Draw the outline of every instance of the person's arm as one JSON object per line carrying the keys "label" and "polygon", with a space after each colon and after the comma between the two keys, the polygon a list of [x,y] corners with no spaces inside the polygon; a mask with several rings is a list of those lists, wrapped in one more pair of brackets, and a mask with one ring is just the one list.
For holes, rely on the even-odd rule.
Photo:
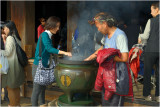
{"label": "person's arm", "polygon": [[84,59],[84,61],[87,61],[95,59],[97,57],[98,51],[103,49],[103,46],[101,46],[98,50],[88,57],[89,58]]}
{"label": "person's arm", "polygon": [[45,33],[42,34],[45,36],[42,37],[42,41],[44,45],[46,50],[50,53],[57,54],[63,54],[68,56],[72,56],[70,52],[67,52],[61,51],[53,47],[52,42],[50,40],[49,36]]}
{"label": "person's arm", "polygon": [[66,55],[71,57],[72,56],[71,52],[67,52],[59,50],[59,53],[57,54],[61,54]]}
{"label": "person's arm", "polygon": [[147,22],[145,29],[143,34],[139,34],[138,41],[139,42],[141,42],[143,40],[147,40],[149,38],[150,32],[150,22],[151,24],[150,18]]}
{"label": "person's arm", "polygon": [[39,39],[39,37],[42,32],[41,26],[40,25],[37,29],[38,37]]}
{"label": "person's arm", "polygon": [[[11,55],[13,51],[13,47],[15,44],[14,38],[10,36],[8,36],[6,40],[5,49],[6,50],[0,50],[3,54],[5,56],[10,56]],[[14,46],[14,48],[15,48],[15,47]]]}
{"label": "person's arm", "polygon": [[7,36],[4,34],[2,34],[2,38],[4,43],[5,44]]}
{"label": "person's arm", "polygon": [[127,62],[128,60],[128,53],[121,53],[121,58],[117,56],[114,57],[114,61],[119,62]]}
{"label": "person's arm", "polygon": [[126,36],[124,35],[119,35],[116,40],[116,45],[118,50],[119,49],[121,53],[121,57],[116,56],[114,57],[114,61],[119,62],[127,62],[128,60],[128,41]]}

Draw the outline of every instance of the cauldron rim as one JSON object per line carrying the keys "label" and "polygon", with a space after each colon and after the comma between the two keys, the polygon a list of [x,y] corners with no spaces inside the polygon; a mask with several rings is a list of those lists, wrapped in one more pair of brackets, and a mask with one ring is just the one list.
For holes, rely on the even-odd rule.
{"label": "cauldron rim", "polygon": [[57,60],[60,64],[64,64],[73,65],[86,65],[95,63],[95,60],[87,61],[81,61],[69,60],[61,58],[58,57]]}

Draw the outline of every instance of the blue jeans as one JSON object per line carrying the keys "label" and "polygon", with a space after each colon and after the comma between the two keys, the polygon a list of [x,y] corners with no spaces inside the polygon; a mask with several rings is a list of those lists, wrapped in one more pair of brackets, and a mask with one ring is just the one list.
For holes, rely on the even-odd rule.
{"label": "blue jeans", "polygon": [[[38,106],[38,99],[39,101],[40,106],[41,105],[45,104],[45,92],[46,86],[44,86],[37,84],[33,82],[33,88],[31,100],[32,106]],[[34,81],[34,75],[35,77],[36,70],[38,66],[33,64],[32,69],[32,77]]]}
{"label": "blue jeans", "polygon": [[125,105],[124,104],[124,99],[125,97],[124,96],[120,96],[116,94],[113,94],[109,100],[105,100],[104,97],[105,92],[105,88],[103,86],[102,91],[102,106],[119,106],[117,107]]}

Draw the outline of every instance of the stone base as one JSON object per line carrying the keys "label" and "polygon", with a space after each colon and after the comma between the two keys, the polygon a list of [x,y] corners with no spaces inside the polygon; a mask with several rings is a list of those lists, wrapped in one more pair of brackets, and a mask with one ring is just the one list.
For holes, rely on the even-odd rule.
{"label": "stone base", "polygon": [[59,99],[54,99],[54,100],[48,103],[48,107],[54,107],[52,106],[57,107],[58,107],[57,100]]}
{"label": "stone base", "polygon": [[68,102],[67,96],[65,94],[63,95],[62,95],[58,98],[57,103],[58,106],[94,106],[95,105],[93,100],[92,97],[87,98],[89,99],[83,98],[76,100],[71,101],[73,102]]}

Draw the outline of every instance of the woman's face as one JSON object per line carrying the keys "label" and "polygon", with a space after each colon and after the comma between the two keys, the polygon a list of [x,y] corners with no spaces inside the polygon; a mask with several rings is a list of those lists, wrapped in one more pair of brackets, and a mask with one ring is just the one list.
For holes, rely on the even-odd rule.
{"label": "woman's face", "polygon": [[8,36],[10,32],[9,28],[5,26],[4,29],[4,33],[5,31],[6,36]]}
{"label": "woman's face", "polygon": [[60,27],[60,22],[58,22],[56,26],[57,27],[50,30],[50,31],[52,34],[56,34]]}

